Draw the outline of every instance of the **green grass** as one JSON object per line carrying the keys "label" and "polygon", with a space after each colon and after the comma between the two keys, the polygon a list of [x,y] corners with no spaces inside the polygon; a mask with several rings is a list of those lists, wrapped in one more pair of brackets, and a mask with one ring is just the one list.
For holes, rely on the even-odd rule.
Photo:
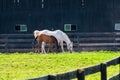
{"label": "green grass", "polygon": [[[101,64],[99,63],[104,62],[107,60],[113,59],[114,58],[120,56],[120,52],[104,51],[99,51],[97,52],[83,52],[79,53],[75,52],[71,54],[66,52],[67,53],[51,54],[53,53],[49,54],[44,55],[44,54],[26,53],[20,53],[4,54],[0,53],[0,80],[23,80],[25,79],[38,77],[50,74],[55,74],[63,72],[67,72],[71,70],[77,70],[75,69],[85,67],[97,64]],[[112,66],[107,69],[108,73],[108,76],[111,76],[119,72],[119,68],[118,64],[117,66]],[[100,73],[97,73],[86,77],[86,80],[100,80]]]}

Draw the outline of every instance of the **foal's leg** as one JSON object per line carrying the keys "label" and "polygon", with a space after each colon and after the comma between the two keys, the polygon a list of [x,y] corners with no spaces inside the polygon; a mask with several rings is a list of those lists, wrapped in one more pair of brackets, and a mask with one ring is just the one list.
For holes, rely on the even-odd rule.
{"label": "foal's leg", "polygon": [[50,43],[48,48],[47,52],[51,52],[52,50],[51,51],[52,43]]}
{"label": "foal's leg", "polygon": [[35,53],[37,53],[38,43],[35,48]]}
{"label": "foal's leg", "polygon": [[39,53],[39,48],[40,44],[39,43],[36,45],[36,48],[35,52],[38,53]]}
{"label": "foal's leg", "polygon": [[57,52],[57,45],[56,44],[58,43],[53,43],[53,46],[52,47],[54,52]]}
{"label": "foal's leg", "polygon": [[47,52],[51,51],[50,50],[50,44],[48,44],[49,48],[48,46]]}
{"label": "foal's leg", "polygon": [[50,47],[51,52],[53,52],[52,47],[53,49],[53,44],[51,42]]}
{"label": "foal's leg", "polygon": [[46,54],[45,47],[45,42],[42,42],[41,47],[41,52]]}

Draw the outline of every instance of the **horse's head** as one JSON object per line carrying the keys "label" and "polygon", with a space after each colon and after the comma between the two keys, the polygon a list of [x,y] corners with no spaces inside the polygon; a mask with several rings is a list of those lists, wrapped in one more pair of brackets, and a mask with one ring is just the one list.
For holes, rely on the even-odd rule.
{"label": "horse's head", "polygon": [[73,42],[72,42],[68,44],[67,48],[70,52],[71,54],[73,51]]}
{"label": "horse's head", "polygon": [[35,30],[33,33],[35,38],[38,36],[40,31],[39,30]]}

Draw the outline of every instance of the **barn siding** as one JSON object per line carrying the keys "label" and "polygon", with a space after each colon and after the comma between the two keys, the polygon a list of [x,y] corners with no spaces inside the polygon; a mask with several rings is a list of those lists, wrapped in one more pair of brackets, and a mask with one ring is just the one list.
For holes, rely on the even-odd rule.
{"label": "barn siding", "polygon": [[[77,26],[77,31],[74,32],[113,32],[114,30],[115,23],[120,23],[120,0],[0,0],[0,33],[32,33],[33,31],[33,30],[37,29],[41,30],[42,29],[49,29],[51,30],[60,29],[64,31],[64,24],[76,24]],[[15,25],[17,24],[26,24],[28,27],[28,31],[26,32],[17,32],[15,29]]]}

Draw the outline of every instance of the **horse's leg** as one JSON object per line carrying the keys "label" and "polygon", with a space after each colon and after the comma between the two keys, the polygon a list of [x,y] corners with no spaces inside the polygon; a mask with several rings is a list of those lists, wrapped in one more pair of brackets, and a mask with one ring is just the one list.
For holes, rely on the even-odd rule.
{"label": "horse's leg", "polygon": [[54,52],[57,52],[57,45],[56,44],[58,43],[53,43],[52,49],[53,47]]}
{"label": "horse's leg", "polygon": [[60,42],[60,47],[61,45],[62,52],[64,52],[63,43],[64,42]]}
{"label": "horse's leg", "polygon": [[55,44],[55,51],[57,52],[59,48],[57,41]]}

